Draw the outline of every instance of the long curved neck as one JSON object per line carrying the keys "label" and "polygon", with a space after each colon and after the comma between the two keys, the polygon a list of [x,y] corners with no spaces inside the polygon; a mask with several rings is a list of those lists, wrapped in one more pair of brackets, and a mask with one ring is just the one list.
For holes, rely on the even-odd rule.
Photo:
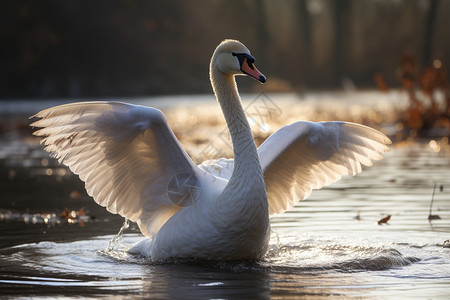
{"label": "long curved neck", "polygon": [[233,145],[234,159],[234,167],[232,176],[230,182],[234,181],[237,178],[246,181],[244,178],[251,180],[254,176],[262,178],[262,171],[256,147],[251,130],[243,109],[234,77],[234,76],[225,74],[214,68],[211,68],[210,76],[212,85],[218,101],[221,107],[226,120],[227,125],[229,129]]}

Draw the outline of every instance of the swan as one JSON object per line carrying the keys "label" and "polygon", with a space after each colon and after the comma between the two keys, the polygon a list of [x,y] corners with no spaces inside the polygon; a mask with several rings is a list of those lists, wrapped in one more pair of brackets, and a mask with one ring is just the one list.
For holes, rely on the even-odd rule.
{"label": "swan", "polygon": [[227,123],[233,146],[233,159],[209,160],[197,166],[183,148],[170,128],[164,115],[159,109],[116,102],[80,102],[48,108],[32,116],[38,119],[30,125],[39,128],[33,135],[41,136],[45,149],[84,181],[87,192],[98,203],[112,213],[117,214],[136,222],[143,234],[149,237],[129,250],[156,260],[175,258],[196,258],[213,260],[260,259],[266,254],[270,235],[269,216],[284,212],[293,207],[295,203],[308,197],[312,191],[339,180],[344,175],[354,175],[361,172],[361,165],[371,166],[373,160],[382,159],[381,153],[389,151],[390,140],[382,133],[366,126],[344,122],[298,122],[282,127],[257,148],[243,109],[235,80],[235,75],[248,75],[264,84],[266,77],[254,66],[255,59],[241,42],[234,40],[224,40],[214,51],[210,64],[210,81]]}

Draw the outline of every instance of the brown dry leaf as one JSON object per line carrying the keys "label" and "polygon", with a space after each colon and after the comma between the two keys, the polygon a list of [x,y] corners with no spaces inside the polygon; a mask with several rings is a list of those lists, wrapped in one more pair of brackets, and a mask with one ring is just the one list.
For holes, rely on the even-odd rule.
{"label": "brown dry leaf", "polygon": [[387,224],[387,222],[391,219],[391,215],[389,215],[381,219],[376,223],[379,225],[383,224]]}
{"label": "brown dry leaf", "polygon": [[439,220],[442,218],[438,215],[431,215],[431,213],[428,217],[428,219],[429,221],[434,220]]}

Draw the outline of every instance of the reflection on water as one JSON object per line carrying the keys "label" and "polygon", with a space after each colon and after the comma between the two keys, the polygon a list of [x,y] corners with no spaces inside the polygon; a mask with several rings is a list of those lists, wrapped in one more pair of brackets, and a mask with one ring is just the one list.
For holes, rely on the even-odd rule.
{"label": "reflection on water", "polygon": [[[388,239],[375,241],[360,235],[324,234],[310,233],[306,235],[291,231],[291,235],[283,236],[280,245],[275,243],[265,260],[260,262],[211,262],[187,260],[174,261],[164,264],[156,264],[142,258],[131,256],[123,252],[114,253],[102,251],[112,236],[104,236],[86,240],[59,243],[45,242],[17,246],[2,250],[1,268],[11,270],[0,276],[1,290],[6,293],[27,295],[40,294],[88,295],[92,293],[110,295],[119,294],[192,299],[248,297],[253,298],[273,296],[306,295],[320,297],[335,295],[352,296],[402,295],[406,286],[415,285],[416,294],[429,294],[432,287],[432,295],[436,297],[445,295],[449,281],[449,257],[439,245],[415,243],[391,244]],[[138,241],[141,237],[135,234],[127,234],[124,242],[130,244]],[[64,293],[58,290],[64,286]]]}
{"label": "reflection on water", "polygon": [[[12,296],[124,296],[152,298],[206,299],[215,298],[290,298],[304,296],[310,298],[393,298],[414,296],[418,298],[447,298],[450,284],[450,246],[445,241],[450,239],[450,154],[432,143],[412,143],[396,145],[390,154],[357,177],[347,178],[329,187],[313,193],[309,199],[300,203],[292,210],[271,220],[273,232],[269,251],[264,261],[212,262],[186,260],[158,263],[126,254],[123,247],[108,248],[109,243],[124,221],[107,213],[87,196],[77,178],[46,155],[36,143],[21,136],[5,135],[0,147],[1,195],[2,213],[60,216],[66,206],[75,212],[84,207],[87,215],[94,217],[82,227],[77,224],[62,224],[52,227],[44,222],[35,224],[9,220],[0,222],[0,295]],[[186,136],[181,128],[178,133],[192,153],[208,144],[201,132]],[[123,236],[122,245],[129,246],[143,239],[132,223]],[[201,125],[205,122],[220,133],[222,123],[200,115],[188,121]],[[436,189],[432,213],[441,216],[440,220],[427,221],[433,186],[443,184],[443,191]],[[272,131],[287,121],[281,119],[268,124]],[[386,224],[378,225],[377,221],[388,215],[392,217]],[[196,126],[196,130],[202,130],[203,126]]]}

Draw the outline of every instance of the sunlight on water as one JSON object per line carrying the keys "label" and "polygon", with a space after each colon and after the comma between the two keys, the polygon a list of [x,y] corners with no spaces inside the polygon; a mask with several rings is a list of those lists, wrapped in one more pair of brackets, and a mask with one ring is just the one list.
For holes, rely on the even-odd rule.
{"label": "sunlight on water", "polygon": [[[392,294],[401,293],[399,287],[406,284],[421,284],[425,288],[439,278],[442,283],[449,274],[449,255],[443,257],[442,249],[436,245],[424,245],[405,243],[400,246],[387,243],[381,239],[374,243],[359,236],[326,235],[311,233],[307,235],[292,232],[280,237],[280,241],[272,240],[269,253],[263,262],[210,262],[190,260],[175,260],[168,264],[154,263],[146,259],[130,255],[123,250],[98,251],[107,244],[113,236],[106,236],[84,241],[60,243],[43,242],[10,248],[9,263],[20,265],[27,270],[33,270],[42,276],[34,277],[20,275],[15,278],[2,276],[0,283],[28,289],[34,286],[42,286],[48,289],[59,286],[67,288],[86,287],[98,288],[105,291],[120,290],[132,293],[138,291],[160,296],[181,295],[185,292],[191,293],[194,299],[199,291],[194,287],[215,288],[226,286],[240,287],[237,282],[247,281],[253,282],[255,290],[249,290],[247,285],[245,293],[268,290],[275,294],[287,292],[305,293],[318,296],[336,294],[361,296],[371,291],[390,290]],[[140,240],[141,236],[134,234],[125,234],[123,242],[130,245]],[[9,254],[3,254],[2,260]]]}

